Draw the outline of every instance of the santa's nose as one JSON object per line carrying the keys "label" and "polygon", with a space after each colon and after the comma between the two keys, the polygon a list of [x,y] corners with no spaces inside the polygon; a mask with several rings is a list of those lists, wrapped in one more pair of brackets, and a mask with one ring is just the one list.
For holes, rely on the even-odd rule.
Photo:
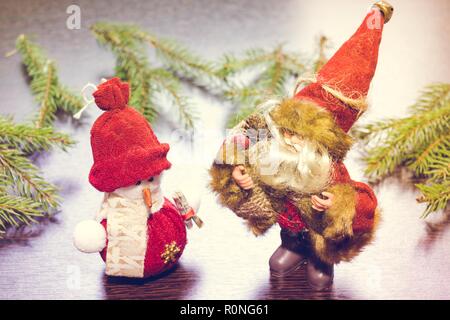
{"label": "santa's nose", "polygon": [[142,190],[143,196],[144,201],[148,208],[151,208],[152,206],[152,201],[151,190],[149,188],[145,188]]}

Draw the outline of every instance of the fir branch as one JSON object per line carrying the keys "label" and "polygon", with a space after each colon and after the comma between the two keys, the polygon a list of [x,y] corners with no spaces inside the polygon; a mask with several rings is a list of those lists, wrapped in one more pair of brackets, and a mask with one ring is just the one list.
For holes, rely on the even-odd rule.
{"label": "fir branch", "polygon": [[[286,51],[281,45],[272,50],[253,49],[246,52],[243,57],[239,58],[234,55],[226,54],[222,60],[222,65],[218,68],[218,73],[229,85],[229,89],[225,91],[224,97],[230,100],[237,106],[237,110],[230,118],[227,126],[232,127],[256,110],[257,105],[270,97],[286,97],[289,93],[286,89],[287,85],[293,83],[301,74],[317,72],[318,66],[326,62],[324,51],[327,43],[327,38],[321,37],[319,43],[318,56],[310,62],[303,62],[300,58],[299,54]],[[252,71],[257,74],[255,78],[245,85],[236,84],[235,78],[244,72],[248,72]]]}
{"label": "fir branch", "polygon": [[285,52],[283,56],[285,68],[293,75],[297,77],[306,72],[308,68],[304,62],[303,64],[299,58],[299,55],[296,53]]}
{"label": "fir branch", "polygon": [[55,118],[55,114],[58,109],[71,113],[75,113],[84,106],[81,97],[74,95],[64,86],[59,81],[57,75],[57,70],[54,62],[48,59],[41,48],[36,44],[32,42],[24,35],[20,35],[16,41],[16,49],[21,54],[23,63],[31,80],[31,90],[40,106],[39,112],[35,122],[36,128],[51,126]]}
{"label": "fir branch", "polygon": [[422,148],[412,157],[414,160],[409,167],[418,175],[424,174],[438,177],[444,179],[446,174],[450,169],[450,133],[449,133],[438,136],[429,145],[422,149]]}
{"label": "fir branch", "polygon": [[36,202],[29,198],[13,196],[4,193],[0,193],[0,239],[8,227],[19,227],[23,225],[28,225],[37,222],[35,218],[43,216],[42,212],[39,209],[40,203]]}
{"label": "fir branch", "polygon": [[[422,166],[413,164],[416,160],[416,155],[422,153],[440,137],[450,131],[450,96],[447,91],[442,89],[446,87],[441,84],[428,86],[418,100],[418,102],[410,108],[411,112],[411,116],[401,119],[390,119],[384,122],[378,122],[371,124],[356,132],[357,136],[367,142],[371,139],[375,139],[377,145],[373,148],[366,149],[364,159],[367,164],[366,173],[372,180],[376,180],[380,179],[394,171],[396,167],[402,164],[407,164],[417,169],[416,174],[420,174],[423,170]],[[420,158],[421,163],[429,158]],[[435,88],[439,93],[433,92]],[[434,155],[431,152],[428,157]]]}
{"label": "fir branch", "polygon": [[269,64],[267,68],[260,77],[256,85],[256,86],[261,88],[262,94],[269,96],[285,96],[286,94],[284,87],[287,77],[290,75],[288,70],[284,67],[284,55],[281,50],[281,46],[273,52],[273,61]]}
{"label": "fir branch", "polygon": [[66,113],[71,115],[77,113],[84,105],[82,98],[78,95],[73,94],[72,91],[65,86],[58,82],[58,85],[53,88],[54,92],[54,96],[59,109]]}
{"label": "fir branch", "polygon": [[53,185],[45,181],[39,174],[38,168],[34,165],[17,150],[8,148],[7,146],[0,144],[0,168],[2,171],[2,175],[7,177],[8,184],[12,191],[19,196],[29,198],[41,204],[41,209],[47,213],[52,213],[52,210],[57,208],[59,204],[59,198],[57,194],[57,188]]}
{"label": "fir branch", "polygon": [[55,68],[53,63],[49,62],[46,66],[46,70],[45,81],[38,81],[32,82],[32,87],[37,95],[37,99],[41,101],[39,113],[36,122],[36,127],[40,128],[44,126],[50,126],[55,119],[55,115],[57,108],[55,102],[52,98],[51,91],[51,86],[55,86]]}
{"label": "fir branch", "polygon": [[157,56],[159,57],[165,66],[177,74],[186,79],[192,80],[196,85],[206,88],[210,91],[216,93],[220,91],[224,84],[218,75],[212,63],[208,61],[204,61],[202,57],[196,55],[191,52],[185,47],[174,41],[169,39],[160,39],[155,36],[148,33],[142,33],[142,38],[153,46],[156,51]]}
{"label": "fir branch", "polygon": [[401,119],[391,119],[376,122],[355,130],[356,135],[366,147],[364,149],[364,160],[367,166],[365,172],[371,180],[379,180],[390,174],[400,166],[406,166],[413,171],[415,176],[425,179],[425,183],[416,185],[423,194],[420,201],[428,203],[424,216],[434,211],[445,208],[449,198],[447,189],[450,183],[450,84],[439,83],[427,86],[422,92],[416,103],[409,108],[409,116]]}
{"label": "fir branch", "polygon": [[4,170],[0,170],[0,194],[5,193],[6,193],[7,186],[8,182],[8,177],[5,175]]}
{"label": "fir branch", "polygon": [[[193,128],[195,123],[195,113],[187,99],[180,94],[180,82],[178,74],[200,81],[199,75],[193,73],[212,75],[212,70],[210,66],[204,63],[198,58],[190,53],[184,48],[171,42],[159,39],[143,31],[136,26],[104,23],[95,23],[91,29],[100,45],[107,47],[116,55],[116,75],[130,82],[132,90],[130,104],[139,110],[151,123],[161,110],[166,110],[168,106],[176,109],[181,123],[187,129]],[[152,66],[147,58],[144,45],[148,43],[152,44],[167,65],[170,71]]]}
{"label": "fir branch", "polygon": [[197,118],[195,110],[191,108],[187,98],[179,94],[179,90],[180,84],[179,80],[165,70],[163,69],[154,69],[149,76],[153,80],[152,85],[155,91],[166,95],[166,97],[162,99],[156,99],[155,104],[158,105],[159,103],[166,102],[158,106],[160,109],[167,108],[167,104],[170,109],[175,109],[173,106],[178,110],[179,122],[184,124],[185,129],[193,128]]}
{"label": "fir branch", "polygon": [[133,80],[129,80],[131,85],[132,91],[130,102],[130,105],[134,107],[142,114],[152,123],[157,117],[159,112],[156,110],[156,106],[153,101],[154,92],[152,86],[148,80],[150,78],[150,74],[142,72],[140,74],[135,76]]}
{"label": "fir branch", "polygon": [[413,113],[422,112],[426,112],[434,110],[432,109],[448,106],[448,102],[450,98],[449,96],[450,92],[450,85],[447,83],[435,83],[430,85],[429,85],[423,90],[422,94],[415,105],[411,106],[411,110]]}
{"label": "fir branch", "polygon": [[423,195],[416,200],[420,203],[427,203],[427,207],[422,216],[422,218],[426,218],[429,214],[436,211],[445,209],[450,201],[450,181],[445,181],[441,183],[427,184],[416,184],[416,186],[421,192]]}
{"label": "fir branch", "polygon": [[150,66],[142,46],[130,36],[130,29],[136,28],[132,26],[125,26],[118,24],[112,24],[99,22],[91,26],[91,30],[96,38],[97,42],[102,46],[110,49],[116,57],[116,75],[124,80],[129,81],[131,88],[131,93],[130,104],[145,116],[150,122],[154,121],[158,113],[155,108],[152,102],[152,97],[153,93],[149,82]]}
{"label": "fir branch", "polygon": [[69,136],[55,131],[52,127],[56,113],[60,109],[69,113],[76,113],[83,105],[81,98],[73,94],[59,82],[55,63],[47,58],[40,47],[32,42],[23,34],[17,38],[16,49],[21,54],[23,63],[30,78],[30,84],[31,90],[40,107],[33,125],[21,124],[15,124],[10,117],[0,116],[0,236],[3,237],[7,228],[12,227],[16,229],[38,221],[34,218],[52,214],[59,204],[59,199],[56,186],[46,181],[42,178],[38,168],[26,157],[36,152],[47,151],[56,146],[64,150],[73,143]]}
{"label": "fir branch", "polygon": [[36,128],[32,126],[23,124],[16,124],[9,118],[0,115],[0,144],[7,145],[21,151],[25,154],[30,154],[37,151],[48,150],[53,147],[58,147],[64,150],[69,146],[71,146],[74,142],[68,135],[55,132],[54,129],[49,127],[45,128]]}
{"label": "fir branch", "polygon": [[254,68],[260,65],[273,61],[273,53],[263,49],[255,48],[246,51],[242,57],[238,57],[233,54],[225,54],[219,63],[219,67],[217,67],[217,74],[225,79],[242,71],[250,68]]}

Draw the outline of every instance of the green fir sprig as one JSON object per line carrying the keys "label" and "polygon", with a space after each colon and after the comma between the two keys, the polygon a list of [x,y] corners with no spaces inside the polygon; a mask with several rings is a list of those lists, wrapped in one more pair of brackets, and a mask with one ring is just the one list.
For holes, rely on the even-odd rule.
{"label": "green fir sprig", "polygon": [[[116,76],[131,83],[132,93],[130,104],[146,116],[149,121],[154,121],[158,113],[176,110],[181,123],[188,129],[194,126],[196,116],[191,105],[186,97],[180,93],[181,81],[186,80],[195,85],[204,88],[209,92],[232,102],[236,109],[229,121],[229,126],[232,126],[254,111],[257,105],[270,96],[282,97],[292,94],[285,88],[294,86],[297,76],[307,73],[314,74],[327,61],[324,52],[327,45],[327,38],[322,36],[319,40],[318,51],[314,60],[302,59],[300,54],[286,50],[280,45],[271,50],[259,49],[248,50],[243,56],[227,54],[217,62],[211,62],[189,50],[173,40],[161,38],[136,26],[113,23],[99,22],[90,27],[100,45],[109,48],[116,57]],[[251,81],[244,83],[239,78],[244,73],[256,73]],[[147,48],[152,48],[159,61],[149,61]]]}
{"label": "green fir sprig", "polygon": [[[258,105],[270,97],[285,97],[293,94],[293,87],[295,87],[295,80],[300,76],[306,74],[315,74],[326,61],[324,52],[327,45],[327,38],[322,36],[319,41],[317,57],[309,61],[306,59],[301,59],[301,55],[298,53],[287,51],[280,45],[271,50],[257,49],[248,50],[243,56],[238,56],[230,54],[225,55],[220,64],[217,72],[225,81],[229,87],[224,92],[224,96],[232,102],[236,106],[236,110],[229,119],[228,126],[232,127],[250,114],[253,113]],[[250,81],[243,83],[238,80],[243,73],[255,73]]]}
{"label": "green fir sprig", "polygon": [[43,178],[39,169],[28,157],[37,152],[48,151],[55,147],[64,150],[75,142],[67,135],[55,132],[52,127],[37,128],[33,125],[21,124],[15,124],[10,117],[0,116],[0,238],[4,235],[7,228],[12,227],[16,228],[36,222],[36,218],[51,215],[58,209],[60,199],[57,192],[57,187]]}
{"label": "green fir sprig", "polygon": [[53,214],[58,207],[60,199],[58,195],[57,187],[43,178],[39,169],[28,157],[44,151],[48,151],[55,147],[65,150],[74,143],[68,135],[56,132],[52,126],[58,109],[72,114],[82,108],[82,101],[80,97],[73,94],[64,86],[59,81],[55,64],[47,58],[40,47],[31,41],[24,35],[20,35],[16,42],[16,50],[21,54],[23,63],[29,76],[31,89],[39,105],[39,108],[31,124],[16,124],[11,117],[0,115],[0,238],[5,236],[6,230],[12,227],[17,230],[31,223],[37,222],[38,218]]}
{"label": "green fir sprig", "polygon": [[[192,53],[186,48],[173,41],[161,39],[135,26],[100,22],[93,25],[91,29],[99,44],[110,49],[116,57],[116,75],[122,79],[130,82],[132,90],[130,104],[146,116],[149,121],[153,122],[158,114],[176,111],[180,122],[187,130],[194,127],[197,116],[193,106],[182,92],[180,78],[188,79],[199,85],[212,88],[218,80],[211,65]],[[153,48],[159,60],[159,64],[148,59],[146,50],[149,46]]]}
{"label": "green fir sprig", "polygon": [[390,119],[378,121],[359,128],[354,131],[357,137],[367,146],[364,151],[364,160],[367,165],[365,172],[371,181],[377,181],[393,173],[398,167],[405,166],[414,173],[416,177],[424,179],[424,183],[415,184],[422,194],[417,200],[428,204],[423,216],[426,217],[432,212],[445,209],[450,199],[450,83],[438,83],[429,85],[425,88],[415,104],[410,107],[409,116],[399,119]]}
{"label": "green fir sprig", "polygon": [[81,97],[73,94],[66,86],[62,85],[58,78],[56,65],[53,60],[48,59],[42,49],[36,44],[30,41],[28,37],[24,35],[20,35],[16,41],[16,48],[22,57],[22,62],[25,66],[31,83],[30,86],[36,100],[39,104],[39,111],[35,119],[35,127],[40,128],[47,127],[52,125],[55,119],[55,114],[59,109],[70,114],[74,114],[83,107],[83,103]]}
{"label": "green fir sprig", "polygon": [[8,226],[17,227],[24,223],[27,224],[34,221],[35,217],[50,214],[56,209],[59,203],[56,187],[42,178],[39,173],[39,169],[23,154],[19,151],[4,144],[0,144],[0,175],[2,179],[3,188],[0,191],[0,230],[0,238]]}
{"label": "green fir sprig", "polygon": [[47,151],[54,147],[58,147],[64,150],[69,146],[73,145],[73,140],[66,134],[56,132],[53,127],[39,128],[25,124],[18,124],[14,123],[11,117],[0,116],[0,144],[7,145],[11,148],[19,150],[26,155],[41,151]]}

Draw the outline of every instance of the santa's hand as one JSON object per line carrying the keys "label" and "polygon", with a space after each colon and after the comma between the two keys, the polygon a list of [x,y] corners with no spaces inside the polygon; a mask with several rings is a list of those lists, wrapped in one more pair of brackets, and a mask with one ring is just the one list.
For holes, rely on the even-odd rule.
{"label": "santa's hand", "polygon": [[315,195],[314,194],[311,198],[312,206],[315,210],[320,211],[324,211],[329,209],[333,204],[334,199],[334,195],[332,193],[326,192],[322,192],[322,195],[326,197],[326,199],[323,199]]}
{"label": "santa's hand", "polygon": [[247,190],[251,189],[254,186],[252,178],[247,174],[245,173],[245,169],[243,165],[239,165],[234,168],[232,173],[232,177],[239,186],[244,189]]}

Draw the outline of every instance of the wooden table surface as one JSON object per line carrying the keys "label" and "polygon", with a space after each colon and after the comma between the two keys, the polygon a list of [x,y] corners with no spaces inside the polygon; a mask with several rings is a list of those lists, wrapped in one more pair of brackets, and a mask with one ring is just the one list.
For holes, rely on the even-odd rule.
{"label": "wooden table surface", "polygon": [[[269,277],[268,259],[279,243],[279,230],[276,226],[263,238],[254,238],[238,218],[218,205],[214,197],[206,187],[207,176],[206,171],[224,135],[225,120],[229,110],[226,104],[195,89],[188,89],[200,112],[202,129],[191,144],[174,132],[169,114],[163,115],[154,128],[160,140],[171,144],[169,158],[173,165],[163,182],[167,194],[176,189],[201,198],[200,216],[205,220],[205,228],[188,230],[189,243],[177,269],[157,279],[133,281],[105,277],[103,263],[98,255],[82,254],[73,247],[71,237],[75,225],[81,220],[94,217],[103,196],[88,184],[87,175],[92,162],[89,141],[89,128],[100,113],[95,107],[88,110],[80,124],[74,124],[66,117],[59,117],[57,124],[59,129],[71,134],[79,143],[66,153],[58,151],[38,157],[37,162],[43,169],[45,177],[59,186],[64,200],[59,214],[52,220],[33,229],[34,238],[0,242],[0,299],[329,299],[450,299],[450,216],[439,212],[426,221],[419,219],[423,206],[416,203],[417,192],[405,174],[390,178],[375,187],[384,216],[375,242],[351,263],[342,263],[336,267],[335,284],[329,292],[315,293],[307,287],[304,269],[285,279],[275,281]],[[213,59],[228,51],[240,51],[252,47],[269,47],[281,42],[290,48],[310,52],[320,31],[331,38],[333,43],[330,53],[356,29],[371,1],[357,1],[200,1],[44,1],[2,0],[0,4],[0,113],[13,115],[18,122],[30,119],[37,110],[18,56],[4,59],[3,54],[13,49],[15,38],[21,33],[32,34],[58,64],[61,81],[78,91],[88,82],[96,83],[103,77],[112,75],[114,60],[109,52],[98,47],[88,30],[89,25],[99,20],[134,22],[157,34],[179,40],[198,52]],[[373,82],[371,97],[372,108],[361,121],[369,121],[377,118],[403,115],[406,107],[413,102],[419,89],[429,82],[449,81],[449,2],[445,0],[425,1],[393,1],[396,13],[385,29],[380,52],[379,67]],[[81,7],[82,26],[81,30],[68,30],[65,23],[67,6],[74,3]],[[353,177],[363,181],[362,165],[358,160],[358,150],[352,150],[346,162]]]}

